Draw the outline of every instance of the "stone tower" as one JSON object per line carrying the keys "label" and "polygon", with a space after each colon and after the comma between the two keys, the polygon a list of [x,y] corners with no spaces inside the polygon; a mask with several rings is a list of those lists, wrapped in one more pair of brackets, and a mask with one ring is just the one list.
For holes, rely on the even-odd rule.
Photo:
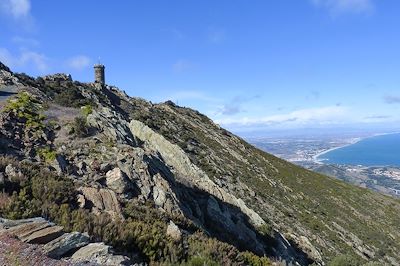
{"label": "stone tower", "polygon": [[105,66],[101,64],[95,64],[94,66],[95,78],[95,82],[104,85],[105,83]]}

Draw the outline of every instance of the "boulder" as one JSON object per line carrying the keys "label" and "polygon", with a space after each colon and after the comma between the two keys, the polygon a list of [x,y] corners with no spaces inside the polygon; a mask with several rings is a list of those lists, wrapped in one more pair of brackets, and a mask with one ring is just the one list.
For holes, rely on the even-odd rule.
{"label": "boulder", "polygon": [[59,226],[54,226],[50,227],[47,227],[43,229],[36,231],[29,235],[23,238],[21,238],[21,240],[27,243],[34,244],[44,244],[49,242],[57,238],[63,234],[63,227]]}
{"label": "boulder", "polygon": [[121,194],[128,191],[132,186],[132,185],[124,172],[121,171],[120,168],[114,168],[114,169],[107,172],[106,175],[106,183],[107,187],[108,187],[117,193]]}
{"label": "boulder", "polygon": [[10,164],[8,165],[7,165],[5,169],[5,173],[8,178],[10,181],[15,180],[21,179],[23,176],[24,175],[13,166]]}
{"label": "boulder", "polygon": [[83,200],[79,195],[79,203],[84,206],[91,205],[86,203],[89,201],[92,205],[92,211],[97,212],[104,211],[115,217],[122,217],[121,208],[115,192],[109,189],[100,189],[89,187],[82,187],[79,189],[83,196]]}
{"label": "boulder", "polygon": [[79,249],[71,256],[71,260],[79,262],[92,262],[97,263],[101,265],[110,265],[114,266],[123,265],[127,265],[127,262],[129,262],[129,258],[124,256],[118,255],[114,255],[111,247],[106,245],[103,243],[91,243],[86,246]]}
{"label": "boulder", "polygon": [[0,219],[0,224],[3,228],[8,229],[13,227],[16,226],[24,224],[31,223],[45,222],[47,221],[43,218],[41,217],[37,217],[35,218],[24,219],[16,220],[12,220],[1,218]]}
{"label": "boulder", "polygon": [[178,226],[172,221],[171,220],[167,228],[166,234],[176,241],[180,241],[182,238],[182,233]]}
{"label": "boulder", "polygon": [[77,232],[72,232],[74,233],[66,233],[57,238],[43,246],[43,249],[49,257],[56,259],[60,259],[63,255],[75,249],[85,246],[89,243],[89,237],[88,235]]}
{"label": "boulder", "polygon": [[26,223],[16,226],[10,228],[6,231],[11,235],[13,235],[17,237],[22,240],[28,237],[35,232],[41,230],[45,228],[50,227],[50,223],[46,221],[39,221],[41,222]]}

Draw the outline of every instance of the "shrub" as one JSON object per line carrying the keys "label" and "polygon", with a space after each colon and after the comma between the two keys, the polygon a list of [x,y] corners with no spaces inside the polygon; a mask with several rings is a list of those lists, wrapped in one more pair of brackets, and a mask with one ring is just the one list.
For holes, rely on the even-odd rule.
{"label": "shrub", "polygon": [[330,266],[361,266],[362,264],[361,260],[358,258],[354,257],[350,255],[340,255],[336,257],[327,265]]}
{"label": "shrub", "polygon": [[62,106],[78,108],[85,105],[89,105],[91,104],[90,100],[83,97],[83,96],[77,88],[73,87],[68,87],[70,88],[66,88],[55,96],[54,99],[56,103]]}
{"label": "shrub", "polygon": [[43,109],[42,108],[38,101],[34,98],[27,92],[23,91],[18,94],[16,98],[12,98],[8,99],[7,103],[2,112],[12,112],[20,119],[25,120],[26,127],[31,128],[40,129],[44,129],[45,126],[43,122],[46,117],[39,112]]}
{"label": "shrub", "polygon": [[44,147],[46,148],[41,148],[37,150],[37,153],[41,159],[45,160],[48,164],[49,163],[53,162],[56,158],[57,153],[48,147]]}
{"label": "shrub", "polygon": [[81,110],[84,117],[87,118],[87,116],[93,112],[93,107],[90,105],[86,105],[82,107],[81,106]]}
{"label": "shrub", "polygon": [[83,116],[78,116],[77,118],[76,116],[72,124],[72,132],[70,132],[74,134],[78,137],[84,137],[88,136],[89,132],[89,129],[86,122],[86,118],[82,117]]}

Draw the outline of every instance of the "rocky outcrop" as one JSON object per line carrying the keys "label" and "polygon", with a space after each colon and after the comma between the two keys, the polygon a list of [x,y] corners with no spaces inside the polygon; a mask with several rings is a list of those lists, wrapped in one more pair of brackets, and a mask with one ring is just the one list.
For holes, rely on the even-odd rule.
{"label": "rocky outcrop", "polygon": [[48,75],[41,77],[46,81],[55,82],[72,81],[72,78],[70,74],[59,73],[55,73],[57,74]]}
{"label": "rocky outcrop", "polygon": [[99,213],[103,211],[108,213],[114,217],[122,217],[120,204],[118,200],[117,195],[113,191],[109,189],[105,189],[101,188],[101,189],[90,187],[82,187],[78,190],[83,194],[79,194],[84,197],[80,197],[80,203],[82,204],[81,208],[90,208],[95,213]]}
{"label": "rocky outcrop", "polygon": [[0,70],[3,70],[7,72],[11,72],[11,71],[7,66],[0,62]]}
{"label": "rocky outcrop", "polygon": [[87,120],[88,125],[96,129],[107,138],[111,141],[121,144],[136,145],[136,142],[132,134],[129,129],[129,125],[123,117],[122,115],[114,111],[107,107],[101,107],[97,110],[95,110],[90,114],[88,115]]}
{"label": "rocky outcrop", "polygon": [[[10,258],[14,258],[19,257],[24,258],[24,254],[31,254],[27,257],[34,256],[38,265],[108,265],[112,266],[119,265],[134,265],[128,257],[120,255],[115,255],[112,247],[108,246],[101,242],[95,243],[89,243],[89,236],[78,232],[64,233],[61,227],[49,222],[42,217],[37,218],[18,220],[11,220],[0,218],[0,251],[4,251],[4,253],[0,253],[0,265],[10,265],[9,263],[1,264],[3,262],[8,261],[8,257],[1,254],[12,254]],[[32,265],[29,260],[18,265]],[[68,261],[68,264],[58,260],[61,258]],[[40,244],[34,245],[22,244],[25,242],[31,244]],[[17,253],[7,253],[11,250]],[[20,239],[19,243],[15,238]],[[59,235],[56,237],[55,231]],[[30,251],[37,250],[34,252]]]}
{"label": "rocky outcrop", "polygon": [[176,241],[181,241],[182,237],[182,233],[178,226],[172,221],[169,222],[167,229],[167,235],[174,239]]}
{"label": "rocky outcrop", "polygon": [[160,153],[162,157],[168,165],[172,167],[172,171],[175,172],[176,176],[183,179],[187,182],[192,182],[199,188],[213,195],[223,201],[238,207],[247,215],[254,226],[260,226],[266,224],[261,217],[253,210],[247,207],[243,201],[226,192],[213,182],[203,171],[193,164],[185,153],[180,147],[169,142],[164,137],[157,133],[141,122],[136,120],[132,120],[129,125],[132,132],[136,137],[148,144],[151,148]]}
{"label": "rocky outcrop", "polygon": [[123,172],[118,168],[114,168],[114,169],[107,172],[106,175],[106,183],[107,187],[108,187],[117,193],[122,194],[128,191],[132,186],[132,185],[124,172]]}
{"label": "rocky outcrop", "polygon": [[89,236],[78,232],[74,232],[72,233],[66,233],[48,243],[43,246],[43,249],[50,258],[59,259],[69,252],[85,246],[89,243]]}
{"label": "rocky outcrop", "polygon": [[50,226],[34,232],[32,234],[28,235],[25,237],[21,238],[22,241],[33,244],[44,244],[55,239],[61,235],[63,234],[63,227],[59,226]]}
{"label": "rocky outcrop", "polygon": [[95,262],[101,265],[117,266],[128,265],[130,261],[128,257],[120,255],[114,255],[111,247],[106,245],[103,243],[91,243],[86,246],[80,249],[74,253],[71,257],[70,261],[83,262]]}

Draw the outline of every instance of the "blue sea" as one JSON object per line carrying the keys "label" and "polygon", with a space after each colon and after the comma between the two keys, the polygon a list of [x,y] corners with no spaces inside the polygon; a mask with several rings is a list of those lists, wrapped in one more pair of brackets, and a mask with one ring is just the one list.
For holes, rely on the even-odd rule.
{"label": "blue sea", "polygon": [[317,159],[325,163],[354,165],[373,166],[400,166],[400,132],[395,134],[382,135],[364,139],[354,144],[328,152],[317,157]]}

